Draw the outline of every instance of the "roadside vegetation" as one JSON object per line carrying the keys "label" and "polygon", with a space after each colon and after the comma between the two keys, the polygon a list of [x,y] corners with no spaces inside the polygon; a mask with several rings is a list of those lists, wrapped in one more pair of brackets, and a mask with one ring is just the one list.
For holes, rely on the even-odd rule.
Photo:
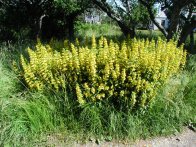
{"label": "roadside vegetation", "polygon": [[[25,58],[29,56],[26,52],[27,46],[36,47],[32,43],[24,45],[17,45],[5,44],[1,46],[0,79],[0,85],[1,89],[0,94],[1,99],[0,102],[0,135],[0,145],[11,145],[20,146],[41,144],[42,145],[47,144],[47,136],[55,136],[60,141],[69,144],[76,140],[82,142],[91,140],[96,142],[117,140],[120,141],[132,141],[136,139],[150,138],[157,136],[163,136],[176,133],[182,131],[184,126],[188,126],[195,130],[195,124],[196,120],[195,115],[195,93],[194,91],[196,83],[196,56],[188,54],[185,69],[169,78],[164,86],[160,87],[157,93],[156,97],[148,107],[139,108],[126,111],[117,107],[120,103],[116,103],[111,104],[111,101],[104,101],[90,102],[81,106],[74,92],[69,92],[65,90],[51,90],[47,85],[44,91],[38,91],[29,87],[16,69],[16,67],[22,71],[22,67],[20,65],[20,54],[24,54]],[[16,61],[13,65],[12,61]],[[57,41],[56,44],[60,45]]]}

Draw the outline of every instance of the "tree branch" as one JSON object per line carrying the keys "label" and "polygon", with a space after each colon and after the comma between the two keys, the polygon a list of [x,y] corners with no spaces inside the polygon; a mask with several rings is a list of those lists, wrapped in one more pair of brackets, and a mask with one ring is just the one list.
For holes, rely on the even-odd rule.
{"label": "tree branch", "polygon": [[115,0],[114,0],[115,6],[118,10],[125,13],[126,14],[127,13],[126,10],[125,10],[121,7],[119,7]]}
{"label": "tree branch", "polygon": [[107,12],[107,15],[116,21],[122,21],[122,18],[115,13],[109,5],[110,4],[108,4],[103,0],[93,0],[94,4],[95,4],[101,8],[106,14]]}
{"label": "tree branch", "polygon": [[183,43],[184,43],[187,37],[191,32],[191,30],[192,32],[195,27],[196,29],[196,20],[192,20],[189,24],[188,21],[184,26],[181,32],[181,34],[178,42],[178,46],[179,46]]}
{"label": "tree branch", "polygon": [[115,12],[105,0],[93,0],[94,4],[96,5],[106,13],[107,13],[108,16],[115,21],[116,21],[124,34],[126,37],[129,33],[131,38],[133,38],[135,35],[135,30],[134,30],[127,24],[126,23],[122,18],[122,17]]}
{"label": "tree branch", "polygon": [[142,2],[140,3],[146,7],[152,22],[153,22],[164,35],[166,38],[168,34],[164,27],[161,26],[155,19],[155,17],[152,10],[152,6],[143,0],[139,0],[139,2]]}

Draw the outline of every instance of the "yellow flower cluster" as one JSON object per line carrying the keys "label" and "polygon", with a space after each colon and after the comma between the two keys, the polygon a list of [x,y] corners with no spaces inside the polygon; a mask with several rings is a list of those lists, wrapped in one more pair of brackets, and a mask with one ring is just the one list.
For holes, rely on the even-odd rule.
{"label": "yellow flower cluster", "polygon": [[174,41],[167,42],[163,40],[159,39],[156,41],[128,39],[121,44],[115,43],[112,40],[108,42],[106,38],[102,37],[99,39],[98,44],[93,36],[91,46],[80,46],[80,43],[77,38],[75,44],[69,44],[68,41],[64,41],[64,49],[57,51],[49,45],[44,45],[39,42],[36,47],[36,51],[28,48],[29,59],[28,61],[21,55],[21,64],[23,68],[23,76],[29,88],[38,90],[51,89],[58,91],[64,89],[71,89],[76,95],[78,101],[81,105],[85,103],[98,101],[106,99],[119,102],[127,106],[133,107],[137,105],[143,107],[149,104],[149,103],[156,95],[157,90],[159,89],[160,85],[166,82],[168,78],[177,73],[184,67],[186,60],[186,53],[183,49],[183,47],[177,48]]}

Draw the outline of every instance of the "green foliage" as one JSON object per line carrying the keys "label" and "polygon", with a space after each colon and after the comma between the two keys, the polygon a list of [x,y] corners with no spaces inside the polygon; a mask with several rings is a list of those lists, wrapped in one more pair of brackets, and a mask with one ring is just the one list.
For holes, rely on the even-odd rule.
{"label": "green foliage", "polygon": [[[43,39],[49,39],[53,37],[61,38],[66,36],[68,36],[68,31],[74,27],[69,25],[74,22],[77,16],[82,14],[86,8],[88,8],[91,3],[90,0],[61,0],[35,0],[37,1],[31,0],[22,1],[10,0],[5,1],[0,1],[0,40],[18,40],[22,39],[31,38],[35,39],[39,34],[39,37],[46,37]],[[73,18],[73,22],[69,21]]]}
{"label": "green foliage", "polygon": [[54,0],[55,5],[59,8],[59,7],[63,8],[63,9],[67,14],[76,12],[82,10],[82,12],[85,6],[87,9],[88,5],[92,5],[91,4],[90,0],[84,0],[86,1],[80,0]]}
{"label": "green foliage", "polygon": [[[30,37],[34,38],[36,34],[37,35],[39,27],[39,20],[42,15],[48,12],[49,8],[51,10],[52,5],[51,1],[46,0],[42,0],[32,1],[33,0],[25,1],[5,0],[7,1],[1,1],[0,4],[0,25],[2,29],[0,30],[2,35],[0,39],[7,40],[17,39],[21,39],[21,36],[23,40],[27,36]],[[29,34],[32,36],[28,36]],[[25,35],[27,35],[26,36],[22,36]]]}

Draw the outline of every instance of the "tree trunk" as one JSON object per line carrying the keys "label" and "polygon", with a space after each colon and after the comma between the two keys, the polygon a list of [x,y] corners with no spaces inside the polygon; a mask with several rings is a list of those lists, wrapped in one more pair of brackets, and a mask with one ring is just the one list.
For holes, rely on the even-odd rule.
{"label": "tree trunk", "polygon": [[191,31],[190,36],[190,52],[192,53],[196,52],[194,50],[194,33],[195,32]]}
{"label": "tree trunk", "polygon": [[193,30],[196,26],[196,20],[194,20],[190,22],[186,22],[186,23],[183,28],[181,32],[180,37],[178,42],[178,46],[179,46],[184,43],[185,43],[186,40],[188,36]]}
{"label": "tree trunk", "polygon": [[77,11],[76,11],[68,15],[66,18],[68,30],[68,35],[69,39],[73,41],[75,36],[74,31],[74,24],[76,19],[78,15],[82,13],[84,10],[82,9]]}
{"label": "tree trunk", "polygon": [[189,29],[187,28],[185,29],[183,29],[180,36],[178,43],[178,46],[182,45],[184,42],[185,44],[185,42],[187,38],[190,33]]}
{"label": "tree trunk", "polygon": [[147,2],[144,0],[139,0],[140,3],[141,1],[142,6],[143,4],[145,8],[146,7],[149,14],[151,20],[163,34],[166,38],[168,35],[168,33],[166,29],[160,24],[158,23],[160,22],[156,21],[155,16],[153,10],[152,6],[153,7],[150,3],[150,2],[147,1]]}
{"label": "tree trunk", "polygon": [[67,20],[68,34],[69,39],[73,41],[74,37],[74,20],[76,19],[71,16],[69,16]]}
{"label": "tree trunk", "polygon": [[135,34],[135,30],[133,27],[131,30],[131,28],[127,26],[123,23],[119,21],[117,22],[121,30],[126,37],[129,35],[130,35],[130,38],[134,38],[136,33]]}
{"label": "tree trunk", "polygon": [[172,11],[171,15],[169,27],[167,38],[168,41],[173,38],[176,32],[177,34],[178,27],[180,16],[181,9],[179,8],[181,7],[177,6],[179,5],[174,3],[174,5],[172,9],[174,10]]}
{"label": "tree trunk", "polygon": [[38,24],[39,22],[38,27],[37,38],[40,38],[41,40],[42,34],[42,28],[43,18],[47,16],[45,14],[43,15],[39,18],[39,20]]}

